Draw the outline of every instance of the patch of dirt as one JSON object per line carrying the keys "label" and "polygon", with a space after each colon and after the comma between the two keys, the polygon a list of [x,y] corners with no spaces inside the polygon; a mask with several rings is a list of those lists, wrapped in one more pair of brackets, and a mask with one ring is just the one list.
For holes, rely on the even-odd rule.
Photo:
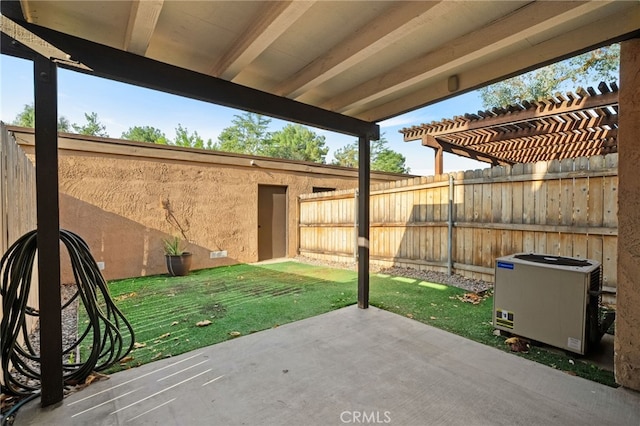
{"label": "patch of dirt", "polygon": [[201,313],[207,315],[211,318],[222,318],[226,316],[227,309],[224,305],[218,302],[214,301],[205,302],[201,307],[200,310]]}

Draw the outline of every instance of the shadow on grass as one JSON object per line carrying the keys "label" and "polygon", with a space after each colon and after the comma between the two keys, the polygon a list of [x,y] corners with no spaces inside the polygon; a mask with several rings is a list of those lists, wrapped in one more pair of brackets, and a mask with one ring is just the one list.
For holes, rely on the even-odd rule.
{"label": "shadow on grass", "polygon": [[[355,303],[357,295],[356,275],[352,272],[312,266],[289,262],[282,264],[260,265],[238,265],[195,271],[186,277],[171,277],[164,275],[119,280],[109,283],[111,295],[134,328],[136,347],[121,365],[112,367],[109,372],[140,365],[156,359],[173,356],[240,336],[317,315]],[[86,320],[86,313],[80,312],[80,327]],[[202,321],[211,321],[209,326],[197,326]]]}

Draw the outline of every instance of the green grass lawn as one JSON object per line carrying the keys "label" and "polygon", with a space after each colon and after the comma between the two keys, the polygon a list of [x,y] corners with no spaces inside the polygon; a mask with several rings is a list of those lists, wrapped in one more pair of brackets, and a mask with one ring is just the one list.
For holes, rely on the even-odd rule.
{"label": "green grass lawn", "polygon": [[[111,368],[110,372],[143,364],[156,359],[172,356],[237,337],[317,315],[355,303],[357,299],[357,274],[352,271],[292,262],[259,265],[237,265],[196,271],[185,277],[153,276],[114,281],[109,284],[111,295],[133,326],[139,348],[133,350],[127,362]],[[373,274],[371,278],[370,304],[491,346],[505,350],[504,337],[494,336],[491,322],[492,300],[489,296],[478,305],[462,302],[459,298],[465,294],[464,290],[435,283],[422,282],[414,279]],[[610,385],[614,385],[613,374],[562,353],[534,347],[529,354],[517,354],[573,374]],[[211,325],[199,327],[195,324],[204,320],[212,321]],[[80,326],[86,320],[81,313]]]}

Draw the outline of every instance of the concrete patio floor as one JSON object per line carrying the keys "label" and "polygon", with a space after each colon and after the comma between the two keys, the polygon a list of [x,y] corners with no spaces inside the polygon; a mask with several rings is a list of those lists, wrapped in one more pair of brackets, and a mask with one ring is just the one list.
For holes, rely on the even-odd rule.
{"label": "concrete patio floor", "polygon": [[503,424],[550,425],[640,425],[640,394],[621,388],[609,388],[474,342],[398,315],[374,308],[362,310],[352,306],[322,315],[254,334],[116,374],[68,397],[58,406],[41,409],[37,400],[20,409],[16,425],[59,425],[66,424],[115,425],[215,425],[329,425],[352,424],[433,425],[499,425]]}

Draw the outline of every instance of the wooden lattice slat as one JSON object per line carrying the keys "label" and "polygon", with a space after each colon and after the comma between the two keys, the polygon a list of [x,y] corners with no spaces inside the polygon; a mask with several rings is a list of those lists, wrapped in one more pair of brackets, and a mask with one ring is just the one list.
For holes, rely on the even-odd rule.
{"label": "wooden lattice slat", "polygon": [[[510,162],[526,159],[547,160],[562,158],[573,158],[577,153],[596,152],[593,155],[617,151],[617,132],[612,132],[617,126],[618,105],[617,104],[618,88],[616,84],[599,83],[598,88],[599,94],[593,87],[579,88],[573,93],[556,93],[552,98],[524,101],[518,104],[487,110],[408,128],[401,130],[406,141],[423,139],[423,145],[427,137],[436,138],[447,142],[446,152],[452,152],[448,148],[456,147],[456,153],[468,151],[465,155],[481,153]],[[583,145],[593,139],[592,145]],[[547,148],[552,145],[557,146],[553,149]],[[602,140],[607,140],[606,147]]]}

